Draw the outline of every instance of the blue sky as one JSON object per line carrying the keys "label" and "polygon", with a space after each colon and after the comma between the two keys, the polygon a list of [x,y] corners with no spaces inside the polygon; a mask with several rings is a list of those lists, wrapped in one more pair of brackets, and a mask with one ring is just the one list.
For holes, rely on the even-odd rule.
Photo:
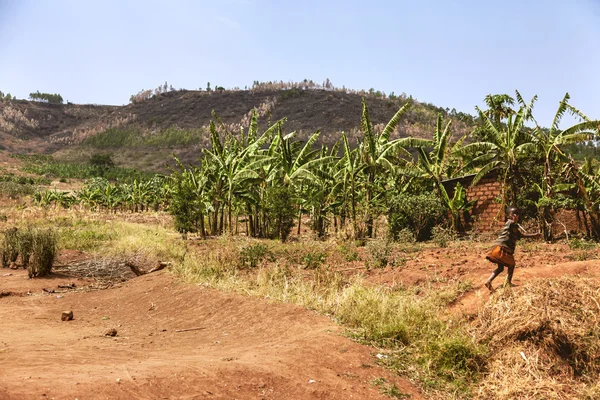
{"label": "blue sky", "polygon": [[422,101],[471,113],[488,93],[513,93],[516,88],[527,99],[538,93],[536,116],[545,126],[550,123],[559,101],[567,90],[571,95],[573,104],[591,117],[600,118],[600,0],[418,0],[404,1],[306,0],[302,1],[270,0],[164,0],[89,0],[0,0],[0,89],[24,99],[33,91],[60,93],[67,100],[78,103],[126,104],[131,94],[167,82],[177,88],[205,88],[207,83],[228,87],[251,85],[253,81],[312,79],[320,83],[327,77],[337,86],[409,94]]}

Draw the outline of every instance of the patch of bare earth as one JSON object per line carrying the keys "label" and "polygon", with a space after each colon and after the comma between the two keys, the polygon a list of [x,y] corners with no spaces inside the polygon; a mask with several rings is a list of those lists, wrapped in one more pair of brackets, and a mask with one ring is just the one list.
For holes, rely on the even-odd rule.
{"label": "patch of bare earth", "polygon": [[[28,280],[25,270],[3,270],[13,275],[0,277],[0,287],[7,285],[13,290],[31,295],[9,296],[0,299],[0,319],[4,322],[0,334],[0,399],[284,399],[386,399],[371,382],[382,377],[396,384],[400,391],[411,395],[413,399],[423,398],[413,386],[376,365],[373,349],[355,343],[341,335],[342,329],[328,319],[296,306],[272,303],[265,300],[224,293],[203,287],[180,283],[164,271],[137,277],[105,290],[68,290],[61,294],[44,292],[40,288],[74,283],[82,288],[88,281],[58,274],[49,279]],[[74,320],[61,322],[62,311],[73,311]],[[111,327],[117,330],[116,337],[104,336]]]}

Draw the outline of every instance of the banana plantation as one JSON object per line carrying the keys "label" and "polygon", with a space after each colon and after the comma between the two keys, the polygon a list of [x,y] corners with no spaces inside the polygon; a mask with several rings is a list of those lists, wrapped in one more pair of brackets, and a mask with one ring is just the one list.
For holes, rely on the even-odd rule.
{"label": "banana plantation", "polygon": [[[493,172],[501,182],[502,191],[497,201],[503,205],[518,205],[531,218],[537,221],[547,240],[551,240],[553,215],[559,209],[578,210],[590,226],[588,236],[600,240],[600,170],[597,159],[573,157],[577,149],[597,146],[599,121],[592,120],[570,104],[568,94],[561,100],[550,128],[539,126],[532,111],[537,97],[527,103],[517,91],[515,97],[507,95],[487,95],[484,109],[476,108],[476,129],[462,137],[452,137],[452,122],[445,123],[440,113],[429,138],[404,137],[391,139],[410,103],[403,104],[385,125],[373,125],[367,104],[363,99],[360,139],[353,141],[342,131],[339,141],[332,146],[318,145],[320,132],[310,135],[307,140],[299,140],[295,132],[285,132],[285,118],[271,124],[263,131],[259,131],[258,115],[255,111],[248,127],[231,133],[215,114],[210,126],[210,147],[205,149],[195,165],[185,165],[175,158],[171,176],[119,185],[100,178],[92,179],[78,192],[72,194],[50,191],[35,194],[35,200],[41,204],[54,204],[136,212],[163,209],[173,214],[176,229],[183,234],[196,233],[203,237],[226,234],[286,240],[292,231],[302,232],[307,222],[315,237],[324,237],[335,232],[357,239],[386,234],[397,237],[400,231],[408,231],[418,240],[429,239],[433,227],[440,225],[455,231],[461,231],[460,217],[473,207],[460,184],[449,191],[442,182],[449,179],[475,173],[473,184]],[[574,116],[575,124],[565,127],[562,120],[565,115]]]}

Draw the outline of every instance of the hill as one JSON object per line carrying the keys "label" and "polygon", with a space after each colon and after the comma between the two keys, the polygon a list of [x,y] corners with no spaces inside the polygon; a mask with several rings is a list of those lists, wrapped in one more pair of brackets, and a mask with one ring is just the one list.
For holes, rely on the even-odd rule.
{"label": "hill", "polygon": [[[228,130],[238,133],[241,127],[247,127],[252,110],[256,108],[260,116],[259,125],[261,129],[282,118],[288,118],[284,128],[286,132],[296,131],[301,138],[318,130],[322,133],[320,142],[330,145],[337,141],[341,131],[347,132],[351,141],[362,135],[360,128],[362,95],[338,90],[306,89],[293,88],[286,90],[270,90],[174,91],[158,94],[148,99],[123,106],[57,104],[23,101],[0,102],[0,148],[12,153],[53,153],[60,158],[76,160],[96,151],[109,151],[118,153],[116,161],[140,168],[157,169],[157,160],[167,157],[174,152],[186,160],[193,161],[208,142],[208,127],[214,111]],[[466,133],[473,124],[470,116],[401,96],[392,98],[370,95],[366,99],[373,124],[383,126],[406,101],[412,101],[412,106],[404,116],[395,134],[396,137],[416,136],[430,138],[439,111],[452,120],[456,138]]]}

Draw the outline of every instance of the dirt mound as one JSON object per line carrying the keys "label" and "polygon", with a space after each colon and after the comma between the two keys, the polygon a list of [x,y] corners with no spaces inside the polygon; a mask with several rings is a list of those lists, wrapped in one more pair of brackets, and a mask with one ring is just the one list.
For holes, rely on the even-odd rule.
{"label": "dirt mound", "polygon": [[[40,398],[71,399],[191,398],[232,399],[312,399],[385,398],[372,383],[377,377],[395,382],[401,391],[417,399],[422,397],[411,385],[376,365],[372,350],[344,338],[339,327],[326,318],[294,306],[270,303],[264,300],[223,293],[174,281],[168,273],[159,272],[129,280],[120,287],[101,291],[75,292],[1,298],[0,317],[3,323],[0,345],[0,399]],[[61,312],[72,310],[74,315],[73,321],[61,321]],[[12,277],[27,282],[25,271],[17,269]],[[112,328],[117,329],[116,337],[105,336],[104,332]]]}

